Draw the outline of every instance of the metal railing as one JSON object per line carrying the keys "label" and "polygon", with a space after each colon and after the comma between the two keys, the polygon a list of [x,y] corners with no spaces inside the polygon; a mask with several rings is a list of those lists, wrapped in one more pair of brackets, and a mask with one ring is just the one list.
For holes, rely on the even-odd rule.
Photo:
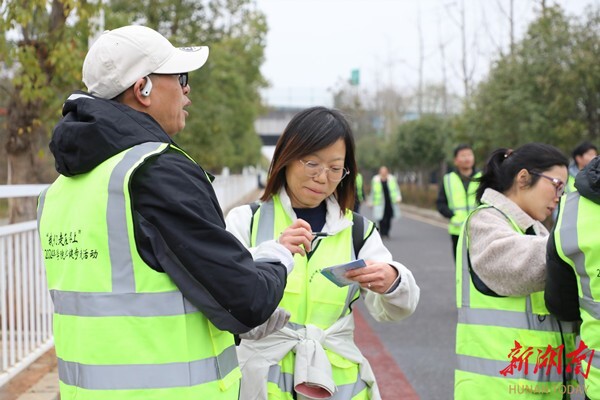
{"label": "metal railing", "polygon": [[[10,225],[0,226],[0,388],[51,348],[54,344],[52,329],[52,317],[53,307],[48,292],[36,221],[30,221]],[[231,175],[226,171],[221,175],[217,176],[213,185],[222,208],[224,212],[258,189],[258,174],[251,168],[245,170],[242,175]],[[4,186],[0,185],[0,198],[35,197],[48,185],[14,185]]]}
{"label": "metal railing", "polygon": [[227,212],[230,208],[234,206],[241,200],[258,189],[259,183],[259,171],[252,167],[246,167],[240,175],[230,175],[229,171],[226,167],[219,176],[217,176],[213,183],[213,187],[223,211]]}
{"label": "metal railing", "polygon": [[[53,346],[52,325],[52,305],[48,292],[38,236],[36,221],[29,221],[0,227],[0,387],[24,369]],[[30,197],[37,196],[46,185],[15,185],[11,186],[0,186],[0,198]]]}

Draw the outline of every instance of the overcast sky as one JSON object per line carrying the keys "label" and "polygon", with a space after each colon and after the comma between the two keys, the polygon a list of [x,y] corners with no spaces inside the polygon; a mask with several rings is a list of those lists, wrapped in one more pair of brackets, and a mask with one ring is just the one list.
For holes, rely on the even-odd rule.
{"label": "overcast sky", "polygon": [[[489,64],[500,48],[506,49],[509,43],[508,0],[256,0],[257,7],[266,14],[269,27],[267,39],[266,60],[261,71],[271,84],[271,88],[262,93],[269,105],[307,106],[318,104],[331,105],[331,89],[341,86],[343,80],[348,80],[353,69],[360,69],[360,89],[373,92],[379,87],[391,84],[401,90],[415,89],[418,81],[419,49],[419,18],[422,31],[425,61],[424,76],[426,82],[441,82],[443,74],[440,44],[444,45],[448,80],[453,91],[462,95],[460,72],[461,54],[460,11],[464,2],[469,70],[473,71],[475,81],[479,81],[487,74]],[[540,0],[514,0],[515,25],[517,38],[521,38],[529,22],[533,20]],[[582,16],[586,6],[599,0],[557,0],[570,15]],[[553,0],[546,0],[547,4],[553,4]]]}

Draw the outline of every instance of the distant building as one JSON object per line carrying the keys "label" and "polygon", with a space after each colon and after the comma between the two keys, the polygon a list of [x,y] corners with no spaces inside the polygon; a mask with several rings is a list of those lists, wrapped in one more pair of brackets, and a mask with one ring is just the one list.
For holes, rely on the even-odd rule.
{"label": "distant building", "polygon": [[254,124],[255,129],[262,141],[262,154],[270,161],[272,158],[276,143],[285,128],[294,115],[303,110],[305,108],[291,107],[271,107],[267,112],[257,118]]}

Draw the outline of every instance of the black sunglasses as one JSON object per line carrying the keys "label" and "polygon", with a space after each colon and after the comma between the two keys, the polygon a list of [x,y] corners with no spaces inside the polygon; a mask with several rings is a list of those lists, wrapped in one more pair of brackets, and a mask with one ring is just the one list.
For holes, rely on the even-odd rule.
{"label": "black sunglasses", "polygon": [[184,88],[188,85],[189,81],[188,72],[184,72],[186,73],[172,74],[154,74],[157,75],[163,75],[167,76],[171,75],[174,76],[178,76],[178,81],[182,88]]}
{"label": "black sunglasses", "polygon": [[180,73],[178,76],[178,81],[182,88],[184,88],[188,85],[189,79],[187,71],[186,73]]}

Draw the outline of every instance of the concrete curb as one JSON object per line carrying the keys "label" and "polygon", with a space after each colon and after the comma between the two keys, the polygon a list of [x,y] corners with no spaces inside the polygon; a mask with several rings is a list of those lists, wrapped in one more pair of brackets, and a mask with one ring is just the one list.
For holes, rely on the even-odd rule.
{"label": "concrete curb", "polygon": [[406,217],[423,222],[442,228],[447,229],[448,224],[448,220],[440,214],[435,210],[420,208],[416,206],[412,205],[404,204],[400,204],[401,211]]}

